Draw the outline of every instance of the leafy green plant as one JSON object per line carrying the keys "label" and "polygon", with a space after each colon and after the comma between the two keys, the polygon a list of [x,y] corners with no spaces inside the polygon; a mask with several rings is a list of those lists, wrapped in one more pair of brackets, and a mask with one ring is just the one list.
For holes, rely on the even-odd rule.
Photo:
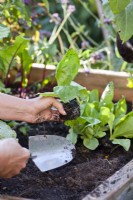
{"label": "leafy green plant", "polygon": [[109,140],[111,140],[113,144],[118,144],[122,146],[126,150],[128,150],[130,146],[130,139],[128,138],[133,138],[133,127],[132,123],[133,117],[133,111],[127,114],[127,107],[125,98],[123,97],[116,103],[113,102],[114,96],[114,86],[113,82],[108,83],[100,98],[97,89],[89,91],[84,87],[80,85],[73,81],[78,72],[79,65],[79,61],[78,56],[74,50],[70,49],[63,58],[60,62],[56,70],[56,74],[57,86],[53,87],[53,92],[48,93],[40,93],[41,96],[51,96],[59,98],[64,102],[68,102],[73,99],[77,98],[80,105],[80,116],[76,119],[72,120],[68,120],[64,123],[70,127],[68,136],[66,137],[74,143],[76,143],[79,137],[83,140],[84,146],[92,150],[96,149],[99,144],[99,139],[105,136],[105,135],[109,136]]}

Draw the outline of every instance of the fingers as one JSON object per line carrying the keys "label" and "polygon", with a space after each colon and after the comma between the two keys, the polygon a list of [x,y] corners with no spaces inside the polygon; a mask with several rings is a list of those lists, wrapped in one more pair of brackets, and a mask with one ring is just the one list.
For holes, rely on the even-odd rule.
{"label": "fingers", "polygon": [[61,113],[59,114],[66,115],[66,113],[64,109],[62,104],[58,101],[54,99],[53,102],[52,106],[53,105],[56,109],[59,109],[57,110]]}
{"label": "fingers", "polygon": [[20,173],[21,170],[26,167],[26,165],[30,156],[30,151],[28,149],[21,147],[15,139],[3,139],[0,144],[0,159],[1,163],[0,168],[0,177],[5,178],[10,178]]}

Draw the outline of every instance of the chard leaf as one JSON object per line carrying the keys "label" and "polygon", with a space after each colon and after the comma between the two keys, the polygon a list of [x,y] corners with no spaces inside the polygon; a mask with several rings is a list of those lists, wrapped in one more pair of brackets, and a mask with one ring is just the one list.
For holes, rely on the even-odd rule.
{"label": "chard leaf", "polygon": [[79,92],[78,87],[73,86],[69,85],[71,86],[58,86],[54,87],[54,89],[53,90],[56,95],[64,102],[68,102],[73,99],[75,99],[78,95]]}
{"label": "chard leaf", "polygon": [[102,104],[103,106],[103,104],[112,102],[112,101],[114,97],[114,86],[113,82],[109,82],[111,83],[108,83],[101,96],[100,101]]}
{"label": "chard leaf", "polygon": [[16,138],[16,132],[9,127],[11,126],[8,126],[5,122],[1,121],[0,122],[0,139],[9,138]]}
{"label": "chard leaf", "polygon": [[77,142],[78,135],[74,132],[73,133],[73,129],[71,129],[70,128],[69,133],[66,138],[74,144],[78,143]]}
{"label": "chard leaf", "polygon": [[58,86],[69,85],[70,85],[71,81],[73,81],[73,80],[77,74],[78,72],[79,67],[80,69],[80,61],[78,57],[78,55],[74,49],[69,49],[63,58],[58,65],[56,71],[56,78]]}
{"label": "chard leaf", "polygon": [[133,112],[131,112],[129,113],[122,118],[119,123],[118,122],[113,133],[110,139],[111,139],[111,140],[119,137],[132,138],[133,138]]}
{"label": "chard leaf", "polygon": [[23,52],[20,53],[19,56],[21,58],[22,68],[22,74],[23,72],[22,79],[23,77],[22,82],[22,86],[25,87],[27,86],[28,82],[28,75],[30,72],[32,65],[32,59],[27,50],[25,49],[24,48]]}
{"label": "chard leaf", "polygon": [[110,6],[114,14],[117,14],[124,10],[126,6],[130,3],[130,0],[109,0]]}
{"label": "chard leaf", "polygon": [[94,150],[98,147],[99,143],[97,139],[95,138],[90,138],[92,139],[85,138],[83,141],[84,146],[91,150]]}
{"label": "chard leaf", "polygon": [[125,42],[132,37],[133,33],[133,25],[132,21],[133,15],[133,1],[131,1],[128,5],[123,11],[116,15],[115,19],[117,31],[118,31],[120,35],[120,39],[121,38],[123,43]]}
{"label": "chard leaf", "polygon": [[8,46],[8,47],[1,49],[0,54],[0,59],[3,59],[3,63],[1,63],[1,67],[0,68],[1,68],[5,69],[3,70],[5,74],[3,75],[5,76],[8,70],[8,68],[10,68],[13,62],[15,57],[18,55],[23,52],[23,51],[27,46],[28,41],[29,43],[29,39],[26,39],[20,36],[17,36],[15,42],[12,46]]}
{"label": "chard leaf", "polygon": [[111,142],[114,144],[116,144],[121,145],[127,152],[129,150],[131,143],[130,139],[115,139]]}
{"label": "chard leaf", "polygon": [[59,98],[59,96],[53,92],[47,92],[43,93],[37,93],[41,96],[48,97],[55,97]]}

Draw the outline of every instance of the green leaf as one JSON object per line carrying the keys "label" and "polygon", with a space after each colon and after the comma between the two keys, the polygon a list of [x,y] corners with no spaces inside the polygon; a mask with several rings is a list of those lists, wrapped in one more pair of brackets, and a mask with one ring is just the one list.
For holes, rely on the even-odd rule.
{"label": "green leaf", "polygon": [[110,113],[110,116],[108,122],[109,127],[110,131],[111,136],[112,134],[112,132],[114,123],[115,115],[112,113]]}
{"label": "green leaf", "polygon": [[111,142],[114,144],[116,144],[121,145],[127,152],[129,150],[131,143],[130,139],[115,139]]}
{"label": "green leaf", "polygon": [[78,72],[78,70],[80,66],[80,61],[78,57],[78,54],[74,51],[76,50],[70,49],[69,49],[63,58],[60,62],[56,70],[56,78],[58,86],[69,85],[70,85],[71,81],[73,81],[73,80],[77,74]]}
{"label": "green leaf", "polygon": [[95,125],[100,123],[101,121],[98,119],[94,118],[90,116],[86,117],[82,116],[81,118],[86,120],[87,123],[88,121],[91,125]]}
{"label": "green leaf", "polygon": [[73,143],[74,144],[78,143],[77,142],[78,135],[74,132],[73,133],[73,129],[71,129],[70,128],[69,133],[66,138],[67,139]]}
{"label": "green leaf", "polygon": [[54,87],[54,92],[57,96],[58,95],[59,98],[64,102],[68,102],[73,99],[75,99],[78,95],[78,90],[79,92],[78,87],[73,86],[69,85],[71,86],[58,86]]}
{"label": "green leaf", "polygon": [[117,15],[116,15],[115,19],[117,31],[119,32],[120,36],[121,40],[122,38],[123,43],[125,42],[132,37],[133,33],[133,25],[132,21],[133,15],[133,1],[131,1],[129,5],[120,13]]}
{"label": "green leaf", "polygon": [[95,135],[93,135],[97,138],[101,138],[105,136],[106,134],[106,132],[102,131],[97,131]]}
{"label": "green leaf", "polygon": [[0,139],[9,138],[16,138],[16,132],[9,127],[11,126],[8,126],[5,122],[1,121],[0,122]]}
{"label": "green leaf", "polygon": [[109,0],[110,6],[114,14],[117,14],[124,10],[126,6],[130,3],[130,0]]}
{"label": "green leaf", "polygon": [[114,97],[114,86],[113,82],[109,82],[111,83],[108,83],[101,96],[100,101],[102,104],[107,103],[113,102],[112,101]]}
{"label": "green leaf", "polygon": [[7,27],[1,24],[0,27],[0,39],[2,39],[8,36],[10,32],[10,29]]}
{"label": "green leaf", "polygon": [[114,123],[114,128],[117,124],[117,122],[118,124],[120,120],[123,116],[124,118],[125,113],[126,115],[127,110],[127,106],[125,98],[124,97],[121,99],[115,104],[114,109],[115,118]]}
{"label": "green leaf", "polygon": [[6,73],[4,74],[5,76],[8,70],[11,66],[13,62],[15,57],[21,53],[22,53],[25,48],[27,47],[27,43],[29,42],[29,39],[26,39],[20,36],[17,36],[14,44],[5,48],[0,50],[0,59],[3,59],[3,63],[1,63],[1,68],[5,69],[3,71]]}
{"label": "green leaf", "polygon": [[90,91],[89,97],[89,101],[90,103],[96,101],[98,102],[99,100],[99,93],[97,89],[93,89],[95,90]]}
{"label": "green leaf", "polygon": [[89,139],[87,138],[83,140],[83,142],[84,146],[91,150],[94,150],[98,147],[99,143],[97,139],[95,138],[93,138]]}
{"label": "green leaf", "polygon": [[107,124],[109,120],[110,116],[110,109],[106,107],[101,106],[103,107],[100,108],[100,112],[99,119],[100,120],[102,125]]}
{"label": "green leaf", "polygon": [[49,4],[47,0],[43,0],[44,6],[49,12]]}
{"label": "green leaf", "polygon": [[37,93],[41,96],[48,97],[55,97],[59,98],[59,96],[53,92],[47,92],[43,93]]}
{"label": "green leaf", "polygon": [[30,72],[32,65],[32,59],[30,55],[29,55],[27,50],[24,49],[23,52],[20,53],[19,56],[21,58],[22,68],[22,86],[25,87],[27,86],[28,82],[28,75]]}
{"label": "green leaf", "polygon": [[131,112],[129,113],[123,117],[120,121],[116,126],[114,131],[111,137],[110,138],[111,140],[119,137],[132,138],[133,138],[133,112]]}

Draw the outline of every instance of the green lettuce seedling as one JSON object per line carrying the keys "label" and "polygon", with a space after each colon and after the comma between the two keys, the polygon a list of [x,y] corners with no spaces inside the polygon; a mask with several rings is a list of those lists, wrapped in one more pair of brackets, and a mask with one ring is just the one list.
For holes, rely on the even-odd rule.
{"label": "green lettuce seedling", "polygon": [[110,135],[108,139],[112,141],[113,144],[117,144],[122,146],[126,151],[129,150],[130,144],[130,138],[133,138],[133,111],[127,114],[127,107],[125,98],[123,97],[116,103],[113,102],[114,96],[114,82],[109,82],[105,88],[100,98],[97,88],[91,91],[89,91],[84,87],[73,81],[78,72],[80,66],[80,62],[77,53],[73,49],[69,49],[66,54],[60,62],[56,70],[56,76],[57,86],[53,88],[53,92],[41,93],[40,96],[50,96],[59,98],[65,103],[77,98],[80,105],[80,115],[77,119],[65,121],[65,124],[70,127],[68,136],[66,137],[70,140],[75,144],[78,140],[79,136],[83,141],[84,146],[89,149],[94,150],[98,147],[99,143],[99,139],[103,137],[108,133]]}

